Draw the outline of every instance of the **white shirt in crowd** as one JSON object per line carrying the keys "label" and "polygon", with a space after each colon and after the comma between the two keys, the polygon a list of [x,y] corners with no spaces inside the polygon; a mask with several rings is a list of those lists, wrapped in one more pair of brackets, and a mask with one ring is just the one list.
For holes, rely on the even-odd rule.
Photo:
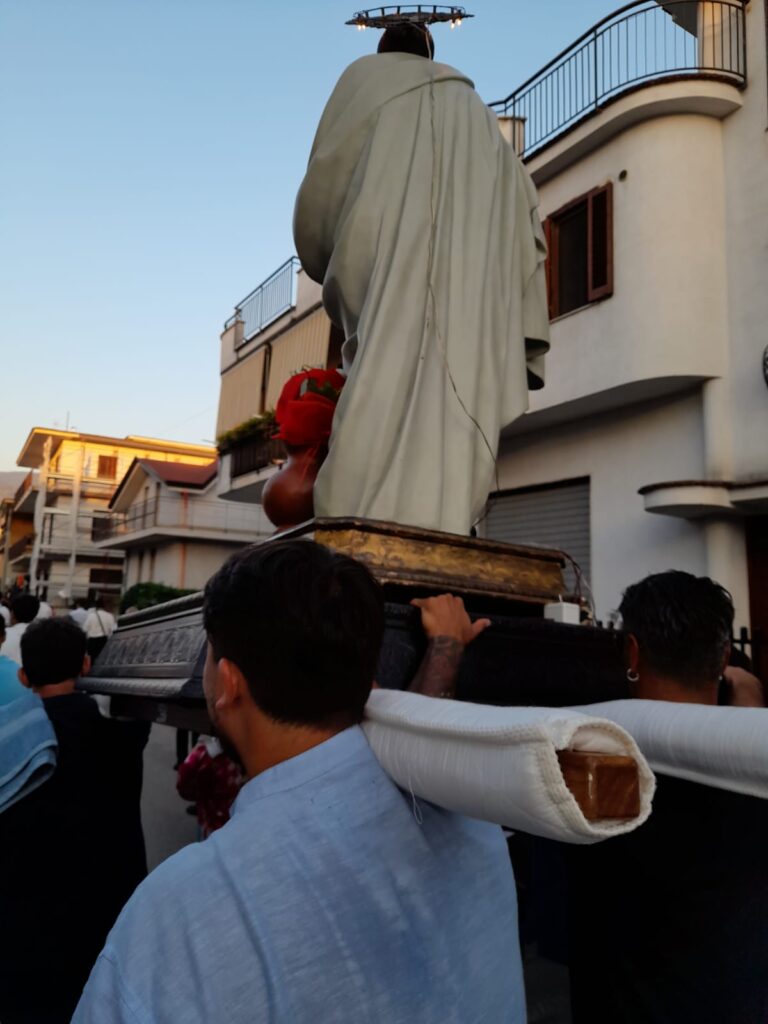
{"label": "white shirt in crowd", "polygon": [[4,619],[6,627],[10,626],[11,622],[11,614],[9,609],[4,605],[0,604],[0,615]]}
{"label": "white shirt in crowd", "polygon": [[53,612],[52,608],[48,602],[41,600],[39,609],[35,619],[45,619],[53,617]]}
{"label": "white shirt in crowd", "polygon": [[27,623],[18,623],[7,628],[5,641],[0,649],[0,654],[4,655],[21,666],[21,652],[20,647],[21,639],[29,624]]}
{"label": "white shirt in crowd", "polygon": [[109,637],[114,631],[116,627],[116,621],[113,615],[103,609],[90,608],[83,627],[87,637],[91,639],[103,637]]}
{"label": "white shirt in crowd", "polygon": [[85,624],[89,613],[85,608],[79,607],[69,610],[69,616],[81,629],[85,629]]}

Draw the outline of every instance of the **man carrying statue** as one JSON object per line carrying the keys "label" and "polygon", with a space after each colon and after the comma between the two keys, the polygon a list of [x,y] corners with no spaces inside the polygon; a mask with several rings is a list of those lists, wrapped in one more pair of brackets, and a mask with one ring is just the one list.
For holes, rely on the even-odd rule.
{"label": "man carrying statue", "polygon": [[323,286],[323,303],[331,319],[344,330],[343,363],[347,381],[337,406],[328,455],[315,484],[315,513],[319,516],[357,516],[467,535],[480,516],[493,483],[499,432],[527,410],[529,388],[543,387],[543,357],[548,348],[548,318],[544,270],[546,251],[534,186],[510,145],[503,138],[494,115],[461,72],[433,61],[432,37],[424,26],[406,22],[386,29],[376,54],[357,59],[341,76],[322,116],[294,211],[294,236],[304,270]]}

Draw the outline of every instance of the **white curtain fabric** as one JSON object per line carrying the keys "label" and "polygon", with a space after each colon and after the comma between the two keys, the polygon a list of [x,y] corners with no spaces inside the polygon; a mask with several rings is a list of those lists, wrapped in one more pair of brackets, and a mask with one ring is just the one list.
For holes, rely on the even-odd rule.
{"label": "white curtain fabric", "polygon": [[725,790],[768,799],[768,709],[754,708],[719,707],[646,700],[623,700],[582,706],[574,710],[615,722],[633,736],[653,770],[659,773]]}
{"label": "white curtain fabric", "polygon": [[[613,723],[563,709],[500,707],[438,699],[405,692],[380,689],[373,691],[367,705],[363,727],[372,749],[387,774],[406,792],[449,810],[539,836],[575,844],[589,844],[634,830],[649,817],[655,784],[654,776],[632,738]],[[565,782],[556,755],[561,749],[633,756],[639,764],[642,813],[634,820],[587,821]]]}
{"label": "white curtain fabric", "polygon": [[315,513],[325,516],[358,516],[465,534],[480,516],[492,483],[500,430],[526,411],[529,386],[541,386],[549,333],[544,268],[546,252],[533,183],[469,79],[451,67],[408,54],[377,54],[357,60],[342,75],[323,113],[294,212],[294,235],[298,254],[308,275],[323,285],[323,301],[330,318],[345,330],[344,365],[349,377],[336,411],[329,453],[315,486]]}

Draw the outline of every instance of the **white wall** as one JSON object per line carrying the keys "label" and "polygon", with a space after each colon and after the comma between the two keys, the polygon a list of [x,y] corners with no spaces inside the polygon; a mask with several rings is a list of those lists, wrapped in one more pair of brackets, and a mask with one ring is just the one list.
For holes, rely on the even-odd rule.
{"label": "white wall", "polygon": [[[207,581],[237,547],[223,544],[194,542],[176,542],[157,546],[153,581],[175,587],[189,589],[202,589]],[[143,577],[146,581],[149,572],[148,553],[145,552]]]}
{"label": "white wall", "polygon": [[498,463],[501,489],[538,485],[588,475],[591,485],[592,585],[598,616],[603,619],[619,604],[623,588],[650,573],[678,567],[702,575],[708,571],[705,524],[646,513],[638,489],[655,479],[673,479],[703,464],[700,395],[692,394],[632,407],[624,413],[611,413],[504,441]]}
{"label": "white wall", "polygon": [[729,387],[720,416],[730,422],[732,435],[731,472],[737,478],[768,476],[768,392],[761,371],[761,355],[768,341],[768,132],[768,89],[766,83],[766,43],[763,2],[756,0],[747,6],[748,86],[744,94],[744,108],[724,122],[724,159],[726,182],[727,262],[729,309],[730,361]]}
{"label": "white wall", "polygon": [[670,377],[707,377],[721,374],[727,368],[727,308],[722,121],[694,114],[654,119],[629,129],[540,187],[540,212],[544,217],[591,189],[612,180],[614,211],[614,296],[566,316],[551,324],[552,349],[546,363],[546,389],[531,396],[532,412],[635,382]]}

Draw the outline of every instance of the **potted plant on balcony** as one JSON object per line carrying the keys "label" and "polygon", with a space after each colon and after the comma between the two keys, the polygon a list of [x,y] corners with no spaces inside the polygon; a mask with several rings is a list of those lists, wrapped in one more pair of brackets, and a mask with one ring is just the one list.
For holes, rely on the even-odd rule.
{"label": "potted plant on balcony", "polygon": [[279,532],[312,518],[314,510],[313,489],[317,474],[327,454],[333,418],[336,406],[345,378],[336,370],[313,369],[303,371],[290,378],[284,387],[275,411],[278,431],[274,436],[284,443],[288,457],[284,467],[268,481],[264,489],[262,500],[264,511]]}
{"label": "potted plant on balcony", "polygon": [[277,428],[275,410],[268,410],[261,414],[251,417],[233,428],[220,434],[217,439],[217,447],[220,455],[227,454],[237,447],[249,441],[258,440],[266,441],[272,438]]}

